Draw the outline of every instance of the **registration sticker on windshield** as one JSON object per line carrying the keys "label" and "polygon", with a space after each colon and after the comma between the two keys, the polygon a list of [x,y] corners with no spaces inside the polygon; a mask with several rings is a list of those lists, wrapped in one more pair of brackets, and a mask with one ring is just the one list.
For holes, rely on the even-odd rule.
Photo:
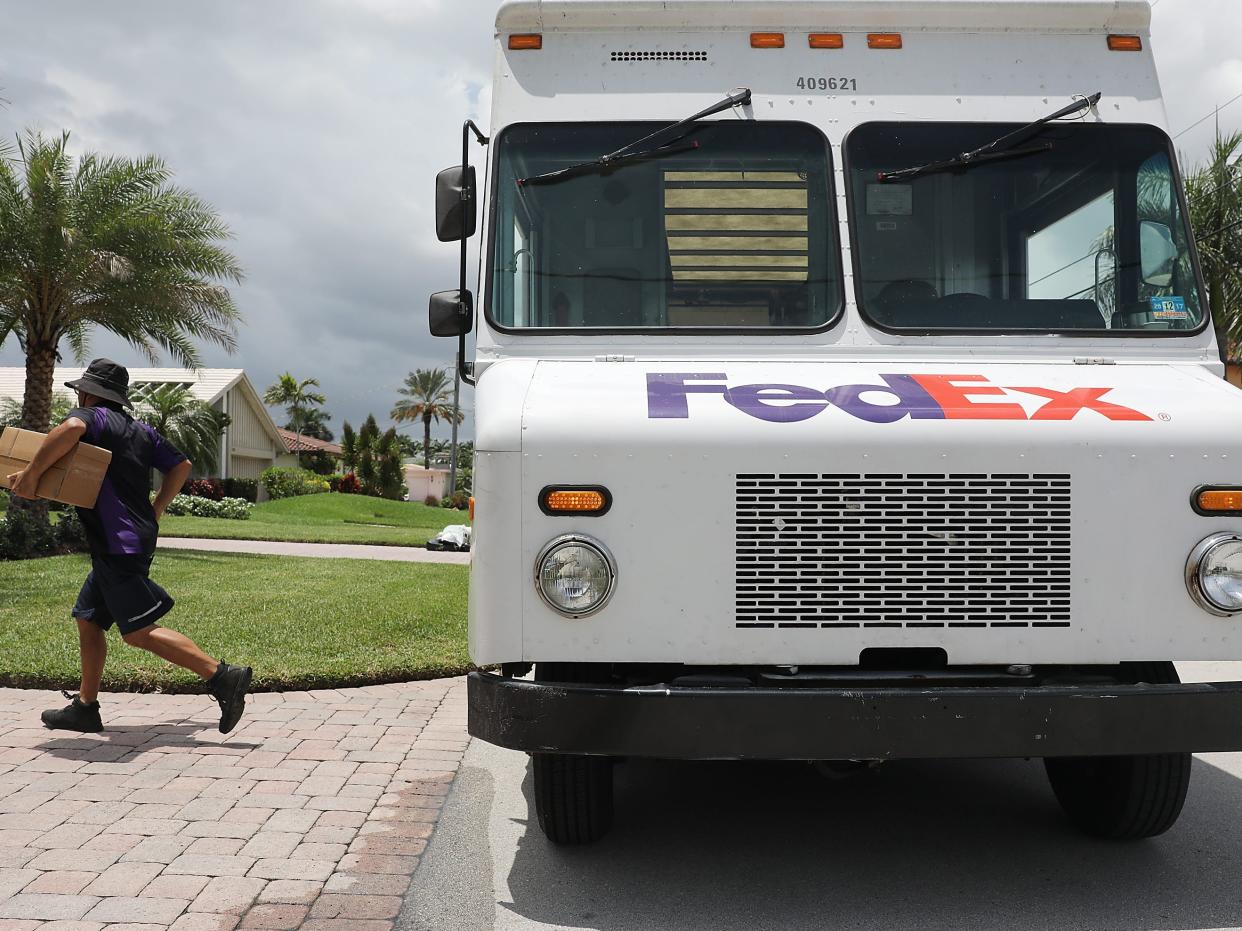
{"label": "registration sticker on windshield", "polygon": [[1168,320],[1183,320],[1188,318],[1189,314],[1185,306],[1184,298],[1180,296],[1165,296],[1163,297],[1150,297],[1150,304],[1152,311],[1152,315],[1155,319]]}
{"label": "registration sticker on windshield", "polygon": [[913,212],[912,186],[900,184],[868,184],[866,190],[866,208],[868,216],[911,216]]}

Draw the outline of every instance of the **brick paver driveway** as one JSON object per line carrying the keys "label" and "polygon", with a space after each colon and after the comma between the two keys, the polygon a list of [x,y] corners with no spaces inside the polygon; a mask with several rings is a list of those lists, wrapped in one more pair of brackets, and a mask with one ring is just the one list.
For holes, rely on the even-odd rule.
{"label": "brick paver driveway", "polygon": [[98,736],[43,730],[38,712],[63,703],[60,694],[0,688],[0,931],[157,931],[230,931],[234,928],[389,931],[466,747],[464,678],[349,689],[253,695],[241,724],[230,736],[217,733],[218,707],[205,696],[101,695],[106,730]]}

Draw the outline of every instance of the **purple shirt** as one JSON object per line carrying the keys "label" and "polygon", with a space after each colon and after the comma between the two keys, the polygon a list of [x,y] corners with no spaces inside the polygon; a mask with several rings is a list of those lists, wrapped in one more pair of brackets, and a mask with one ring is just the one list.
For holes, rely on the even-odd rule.
{"label": "purple shirt", "polygon": [[94,509],[77,508],[92,554],[147,554],[154,553],[158,528],[150,498],[150,472],[153,468],[165,473],[187,458],[180,451],[154,429],[118,409],[101,405],[89,408],[75,408],[68,413],[88,425],[82,441],[112,451],[112,457]]}

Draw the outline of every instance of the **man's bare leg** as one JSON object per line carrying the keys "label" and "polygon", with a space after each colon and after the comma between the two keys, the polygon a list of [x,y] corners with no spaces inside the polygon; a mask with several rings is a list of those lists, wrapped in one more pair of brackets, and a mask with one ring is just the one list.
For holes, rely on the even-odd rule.
{"label": "man's bare leg", "polygon": [[166,660],[196,673],[208,682],[208,689],[220,705],[221,717],[219,729],[223,733],[230,733],[239,721],[244,709],[246,692],[251,682],[252,670],[248,667],[239,667],[219,662],[205,653],[189,638],[175,631],[154,625],[122,636],[126,642],[150,652]]}
{"label": "man's bare leg", "polygon": [[136,646],[195,673],[205,680],[211,679],[219,666],[219,662],[201,650],[191,639],[176,631],[155,625],[150,626],[123,636],[124,641],[132,646]]}
{"label": "man's bare leg", "polygon": [[107,643],[105,633],[101,628],[88,619],[77,618],[80,646],[81,668],[81,677],[79,695],[81,702],[89,705],[97,700],[107,653]]}

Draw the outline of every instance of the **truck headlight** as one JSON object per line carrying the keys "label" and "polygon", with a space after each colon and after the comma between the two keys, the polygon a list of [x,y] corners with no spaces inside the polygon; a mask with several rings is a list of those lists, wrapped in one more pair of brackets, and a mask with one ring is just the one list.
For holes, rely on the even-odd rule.
{"label": "truck headlight", "polygon": [[615,564],[605,547],[597,541],[583,535],[569,534],[553,539],[539,555],[535,567],[536,587],[547,604],[559,613],[575,618],[586,616],[600,610],[611,596],[616,576]]}
{"label": "truck headlight", "polygon": [[1227,616],[1242,612],[1242,535],[1222,531],[1204,539],[1192,550],[1186,566],[1186,581],[1192,598],[1206,610],[1218,616]]}

